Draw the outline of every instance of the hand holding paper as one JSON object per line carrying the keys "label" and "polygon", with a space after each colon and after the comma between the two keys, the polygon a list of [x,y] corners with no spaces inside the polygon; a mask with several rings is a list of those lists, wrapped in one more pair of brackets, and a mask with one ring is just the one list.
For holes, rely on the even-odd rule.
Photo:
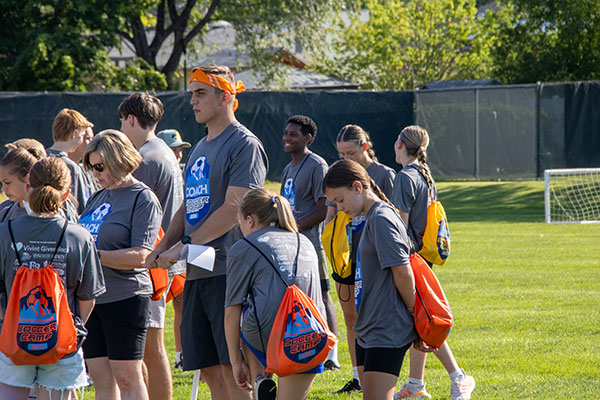
{"label": "hand holding paper", "polygon": [[212,272],[214,267],[215,255],[215,249],[209,246],[189,244],[186,244],[183,248],[180,255],[180,259],[185,259],[188,263],[193,265],[207,270]]}

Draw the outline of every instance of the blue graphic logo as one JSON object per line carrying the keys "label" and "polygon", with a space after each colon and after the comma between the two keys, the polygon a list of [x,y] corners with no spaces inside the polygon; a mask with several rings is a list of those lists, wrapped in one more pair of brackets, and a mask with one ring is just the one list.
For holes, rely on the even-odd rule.
{"label": "blue graphic logo", "polygon": [[17,343],[20,348],[29,353],[36,356],[43,354],[56,345],[58,336],[57,321],[55,306],[51,297],[48,297],[45,292],[40,286],[36,286],[25,296],[20,299],[20,309],[18,326],[17,331]]}
{"label": "blue graphic logo", "polygon": [[96,246],[97,244],[98,233],[102,224],[107,217],[112,211],[112,206],[109,202],[105,202],[93,210],[91,210],[80,218],[78,224],[88,230],[94,239]]}
{"label": "blue graphic logo", "polygon": [[287,357],[294,362],[301,363],[307,363],[323,350],[327,342],[327,335],[324,328],[312,314],[308,308],[304,308],[299,302],[295,301],[292,311],[288,314],[286,322],[286,329],[284,335],[284,352]]}
{"label": "blue graphic logo", "polygon": [[364,227],[366,219],[366,216],[362,215],[361,216],[353,217],[352,220],[351,225],[353,233],[354,232],[360,231]]}
{"label": "blue graphic logo", "polygon": [[360,253],[357,248],[356,257],[356,270],[354,288],[355,300],[355,304],[357,312],[358,312],[360,305],[362,301],[363,288],[363,284],[361,268],[360,257]]}
{"label": "blue graphic logo", "polygon": [[295,186],[294,181],[292,178],[288,178],[283,186],[281,195],[285,198],[287,199],[291,206],[292,211],[295,215]]}
{"label": "blue graphic logo", "polygon": [[436,242],[439,255],[442,260],[444,260],[448,258],[450,251],[450,235],[446,219],[442,219],[439,224],[438,233]]}
{"label": "blue graphic logo", "polygon": [[186,220],[192,225],[194,225],[203,219],[208,213],[210,209],[210,198],[209,177],[210,165],[208,164],[206,156],[202,155],[187,169],[185,183],[185,210]]}

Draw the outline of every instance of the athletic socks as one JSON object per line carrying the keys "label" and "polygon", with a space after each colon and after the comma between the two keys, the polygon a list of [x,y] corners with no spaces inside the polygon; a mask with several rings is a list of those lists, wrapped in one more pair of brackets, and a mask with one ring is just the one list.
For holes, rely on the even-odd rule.
{"label": "athletic socks", "polygon": [[352,368],[353,379],[356,379],[359,383],[360,385],[360,380],[358,372],[358,367],[354,366]]}
{"label": "athletic socks", "polygon": [[176,362],[178,362],[182,361],[182,356],[181,358],[182,352],[176,352]]}
{"label": "athletic socks", "polygon": [[462,378],[466,376],[466,375],[462,369],[458,369],[452,373],[449,374],[450,379],[453,380],[458,378]]}
{"label": "athletic socks", "polygon": [[409,377],[408,382],[408,384],[412,386],[412,387],[416,387],[420,388],[424,386],[424,384],[425,384],[423,379],[418,379]]}

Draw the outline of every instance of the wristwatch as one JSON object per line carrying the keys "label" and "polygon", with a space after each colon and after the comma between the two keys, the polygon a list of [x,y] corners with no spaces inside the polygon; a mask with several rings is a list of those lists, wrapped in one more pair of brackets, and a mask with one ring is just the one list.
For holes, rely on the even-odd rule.
{"label": "wristwatch", "polygon": [[181,240],[181,241],[184,245],[189,244],[191,244],[191,237],[187,235],[184,235]]}

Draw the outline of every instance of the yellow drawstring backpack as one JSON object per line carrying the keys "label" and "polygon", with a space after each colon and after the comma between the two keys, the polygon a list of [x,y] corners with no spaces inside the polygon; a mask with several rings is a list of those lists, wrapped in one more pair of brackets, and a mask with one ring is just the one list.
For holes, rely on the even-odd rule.
{"label": "yellow drawstring backpack", "polygon": [[332,221],[326,224],[322,234],[321,239],[327,258],[335,273],[343,279],[351,275],[351,247],[348,238],[348,225],[352,222],[352,217],[340,210]]}

